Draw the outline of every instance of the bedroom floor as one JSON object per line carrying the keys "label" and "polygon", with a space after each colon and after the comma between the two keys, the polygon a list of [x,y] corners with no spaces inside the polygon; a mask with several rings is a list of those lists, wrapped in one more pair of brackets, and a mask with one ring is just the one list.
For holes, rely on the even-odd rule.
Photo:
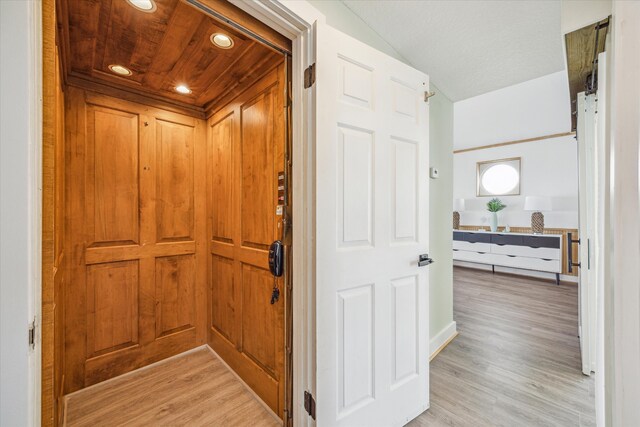
{"label": "bedroom floor", "polygon": [[542,425],[571,426],[595,426],[594,391],[594,378],[582,375],[579,345],[577,334],[578,314],[577,285],[564,283],[557,287],[554,282],[456,267],[454,271],[454,316],[459,334],[431,363],[431,408],[410,424],[412,427],[449,425],[462,426],[538,426]]}

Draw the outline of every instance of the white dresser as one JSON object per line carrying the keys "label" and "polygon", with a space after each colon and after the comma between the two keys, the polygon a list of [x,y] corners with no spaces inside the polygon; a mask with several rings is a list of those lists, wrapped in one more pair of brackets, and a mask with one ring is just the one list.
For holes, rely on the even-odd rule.
{"label": "white dresser", "polygon": [[453,260],[491,265],[493,267],[498,266],[540,271],[544,272],[555,273],[556,277],[556,283],[559,284],[559,275],[562,270],[561,262],[562,256],[562,235],[547,235],[474,231],[453,231]]}

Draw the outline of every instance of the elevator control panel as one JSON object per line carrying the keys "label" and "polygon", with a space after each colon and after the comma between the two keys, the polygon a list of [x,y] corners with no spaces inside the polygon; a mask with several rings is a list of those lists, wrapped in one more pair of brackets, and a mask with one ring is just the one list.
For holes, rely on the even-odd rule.
{"label": "elevator control panel", "polygon": [[277,186],[278,184],[277,193],[277,205],[281,206],[285,204],[285,196],[286,192],[285,183],[285,175],[284,171],[280,171],[279,173],[278,171],[278,175]]}

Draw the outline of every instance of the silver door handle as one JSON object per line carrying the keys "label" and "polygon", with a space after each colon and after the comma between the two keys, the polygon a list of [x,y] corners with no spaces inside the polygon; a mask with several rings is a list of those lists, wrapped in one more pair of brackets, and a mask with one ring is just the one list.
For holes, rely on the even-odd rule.
{"label": "silver door handle", "polygon": [[418,266],[421,267],[429,265],[433,263],[434,261],[433,259],[429,258],[428,254],[421,254],[420,256],[419,254]]}

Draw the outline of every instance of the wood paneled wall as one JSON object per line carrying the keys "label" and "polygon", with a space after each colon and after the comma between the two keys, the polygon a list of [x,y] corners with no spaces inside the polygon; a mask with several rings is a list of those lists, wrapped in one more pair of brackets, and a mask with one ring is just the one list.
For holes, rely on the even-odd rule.
{"label": "wood paneled wall", "polygon": [[[572,233],[572,239],[577,240],[579,236],[577,229],[561,228],[545,228],[543,234],[558,235],[562,235],[561,259],[562,265],[562,270],[561,274],[569,276],[578,276],[577,268],[574,268],[572,273],[568,271],[567,245],[568,245],[568,233]],[[489,227],[483,226],[474,226],[467,225],[463,226],[460,226],[460,230],[471,231],[475,231],[479,230],[490,231]],[[532,232],[530,227],[510,227],[510,232],[517,233],[530,233]],[[572,248],[572,254],[573,262],[575,263],[579,262],[579,248],[577,244],[574,244]],[[504,226],[498,227],[498,231],[503,232],[504,230]]]}
{"label": "wood paneled wall", "polygon": [[279,416],[284,417],[285,387],[285,309],[287,298],[282,277],[277,280],[281,291],[279,302],[269,304],[274,281],[268,267],[268,251],[270,243],[282,237],[281,217],[276,214],[278,202],[278,173],[284,170],[285,129],[284,124],[284,64],[281,64],[228,105],[221,109],[209,119],[209,169],[208,182],[209,192],[210,308],[209,344]]}
{"label": "wood paneled wall", "polygon": [[[267,374],[277,378],[274,410],[281,414],[284,393],[282,312],[284,293],[275,309],[260,307],[252,317],[231,319],[220,302],[214,310],[206,292],[212,280],[207,271],[216,267],[210,246],[211,229],[207,230],[207,194],[208,161],[207,142],[226,135],[205,137],[206,131],[214,132],[204,120],[239,99],[246,104],[246,116],[262,124],[252,128],[248,121],[241,132],[255,132],[251,140],[259,140],[264,129],[274,130],[274,147],[284,148],[283,128],[264,122],[265,118],[283,121],[283,82],[279,54],[261,58],[241,55],[251,71],[226,77],[228,92],[198,108],[187,108],[152,92],[141,94],[130,88],[98,83],[95,79],[73,77],[68,73],[72,54],[65,25],[56,34],[56,17],[69,14],[66,1],[43,0],[43,99],[42,348],[42,426],[62,425],[62,395],[208,342],[209,326],[231,320],[244,322],[246,356],[258,360]],[[242,239],[248,243],[247,255],[255,261],[243,263],[242,280],[254,284],[238,303],[245,308],[264,299],[262,293],[273,284],[265,275],[265,244],[278,234],[276,220],[264,219],[273,207],[264,203],[268,176],[266,164],[282,157],[282,151],[260,152],[262,146],[244,150],[245,162],[258,173],[245,176],[234,170],[233,180],[243,179],[245,199],[233,199],[245,205],[255,205],[256,211],[246,216]],[[290,41],[250,18],[245,25],[280,46],[290,47]],[[203,0],[208,5],[242,23],[249,16],[222,0]],[[277,84],[272,79],[259,97],[248,99],[242,90],[277,73]],[[222,186],[216,186],[216,212],[224,217],[226,192]],[[240,79],[239,87],[228,79]],[[269,330],[267,320],[277,325]],[[229,145],[235,154],[242,151]]]}
{"label": "wood paneled wall", "polygon": [[59,424],[62,414],[62,400],[64,377],[64,288],[67,281],[67,268],[65,236],[65,176],[64,93],[57,41],[55,37],[55,8],[52,1],[43,1],[43,92],[44,106],[43,110],[42,181],[42,292],[41,333],[42,340],[41,361],[41,422],[43,426],[51,426]]}
{"label": "wood paneled wall", "polygon": [[65,207],[66,203],[65,189],[66,185],[65,172],[65,151],[66,147],[65,140],[65,99],[58,60],[56,62],[57,75],[56,80],[56,132],[55,163],[54,224],[55,235],[54,242],[54,353],[54,417],[60,422],[63,414],[63,403],[61,398],[64,393],[64,348],[65,342],[64,319],[65,313],[64,292],[68,279],[68,260],[66,256],[67,243],[65,239],[66,231]]}
{"label": "wood paneled wall", "polygon": [[224,107],[208,121],[70,86],[66,89],[66,158],[59,164],[66,169],[66,211],[68,274],[65,291],[65,394],[105,380],[208,342],[278,415],[283,416],[285,389],[284,309],[287,297],[283,289],[279,303],[269,303],[273,282],[267,263],[268,245],[281,236],[280,217],[275,214],[278,201],[278,173],[284,169],[284,64],[280,64],[253,86]]}
{"label": "wood paneled wall", "polygon": [[198,119],[95,93],[70,86],[67,91],[66,116],[67,164],[67,214],[69,237],[70,278],[66,288],[66,393],[71,392],[206,343],[206,230],[205,191],[206,157],[205,122]]}

